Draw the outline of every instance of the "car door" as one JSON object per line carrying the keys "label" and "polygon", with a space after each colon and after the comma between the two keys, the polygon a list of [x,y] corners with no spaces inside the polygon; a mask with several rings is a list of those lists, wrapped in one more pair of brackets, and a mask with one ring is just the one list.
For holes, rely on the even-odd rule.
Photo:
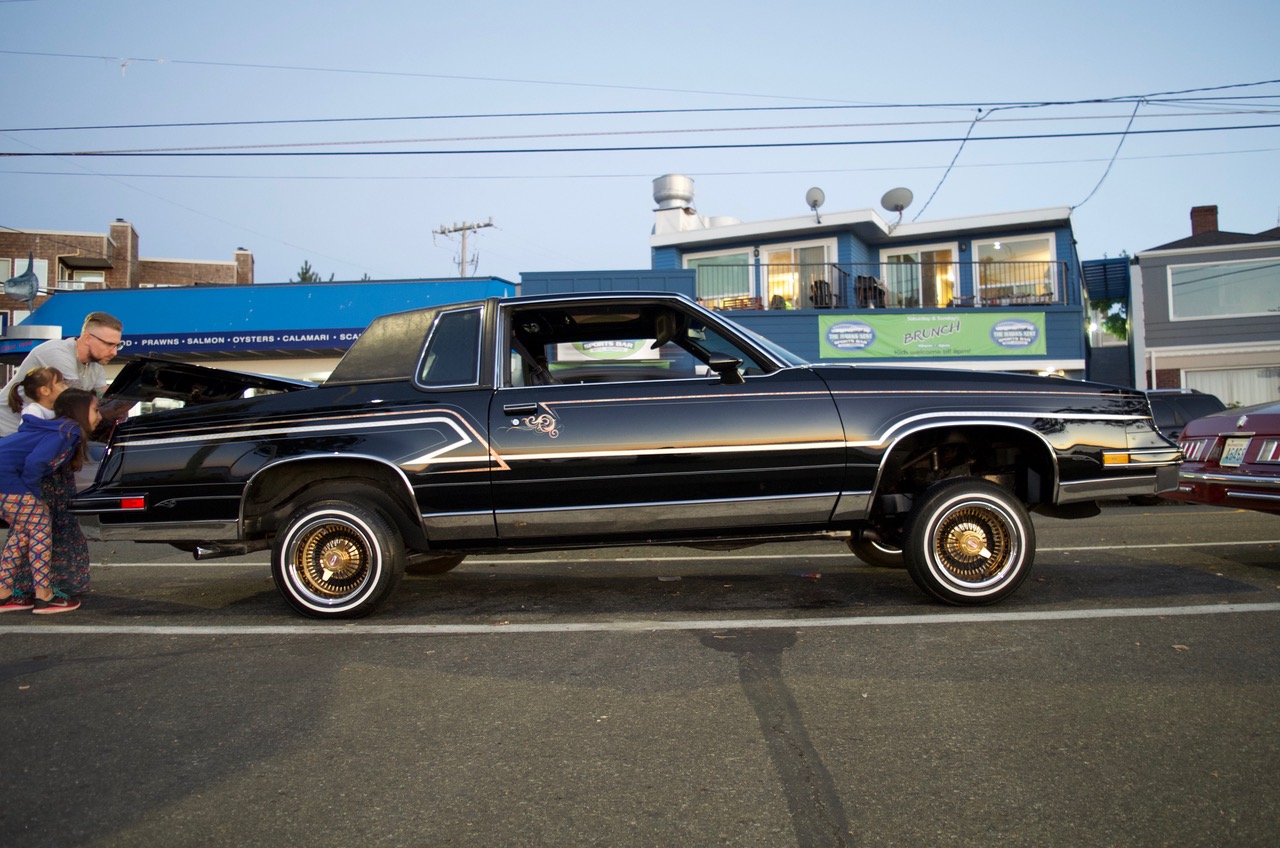
{"label": "car door", "polygon": [[[785,368],[768,362],[688,312],[675,315],[681,338],[664,339],[663,321],[629,304],[614,304],[615,311],[511,311],[506,324],[512,330],[512,367],[501,377],[490,408],[493,498],[499,538],[518,539],[618,536],[637,537],[691,536],[768,527],[810,527],[826,524],[836,503],[844,469],[844,440],[835,405],[823,381],[806,368]],[[745,362],[723,379],[706,360],[729,354]]]}

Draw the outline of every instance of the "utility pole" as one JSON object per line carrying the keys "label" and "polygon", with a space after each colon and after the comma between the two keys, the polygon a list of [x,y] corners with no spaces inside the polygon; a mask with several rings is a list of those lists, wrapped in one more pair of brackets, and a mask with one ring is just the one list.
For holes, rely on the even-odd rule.
{"label": "utility pole", "polygon": [[469,231],[494,226],[491,216],[486,223],[475,223],[465,222],[448,227],[443,225],[433,231],[433,234],[446,236],[461,232],[461,251],[458,261],[459,270],[461,278],[466,278],[468,261],[467,254],[467,239]]}

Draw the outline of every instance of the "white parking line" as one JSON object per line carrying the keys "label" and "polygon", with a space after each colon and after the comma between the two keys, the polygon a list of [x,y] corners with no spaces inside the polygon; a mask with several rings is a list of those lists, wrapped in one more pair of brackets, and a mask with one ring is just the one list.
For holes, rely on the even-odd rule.
{"label": "white parking line", "polygon": [[29,622],[25,625],[0,624],[0,635],[123,635],[178,636],[268,635],[275,636],[318,635],[364,636],[375,635],[481,635],[605,632],[634,632],[830,628],[1036,622],[1213,615],[1270,612],[1280,612],[1280,603],[1254,603],[1168,607],[1069,610],[1030,612],[972,612],[800,619],[773,618],[767,619],[653,620],[511,624],[383,624],[347,623],[227,626],[181,625],[84,625]]}

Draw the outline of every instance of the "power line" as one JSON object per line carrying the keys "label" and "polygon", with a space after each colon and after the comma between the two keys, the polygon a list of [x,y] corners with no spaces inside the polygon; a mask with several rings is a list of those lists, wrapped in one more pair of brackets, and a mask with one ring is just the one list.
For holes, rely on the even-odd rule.
{"label": "power line", "polygon": [[[421,181],[532,180],[537,181],[651,178],[651,172],[525,174],[505,173],[453,173],[445,175],[395,175],[278,174],[110,173],[95,171],[73,172],[68,171],[0,169],[0,174],[36,176],[93,177],[136,179],[252,180],[311,181]],[[982,168],[1035,167],[1108,162],[1106,156],[1089,158],[982,162],[955,165],[937,164],[848,168],[758,169],[743,171],[691,171],[688,176],[699,177],[863,173]],[[1122,162],[1255,154],[1280,152],[1280,148],[1268,147],[1119,157]]]}
{"label": "power line", "polygon": [[[399,144],[430,144],[487,141],[505,141],[533,139],[739,133],[938,126],[943,126],[966,122],[953,120],[924,120],[918,121],[866,122],[822,124],[671,128],[487,135],[385,139],[359,139],[295,142],[279,142],[113,150],[119,153],[183,152],[284,148],[335,147]],[[1095,122],[1123,116],[1103,115],[1005,118],[989,119],[999,108],[983,113],[980,109],[978,120],[993,123]],[[1270,110],[1249,109],[1232,111],[1147,113],[1146,118],[1222,117],[1229,115],[1271,115],[1276,113]],[[965,138],[974,128],[971,122]]]}
{"label": "power line", "polygon": [[[219,61],[111,56],[105,55],[13,50],[0,50],[0,55],[12,55],[106,61],[117,63],[123,68],[136,63],[147,63],[248,69],[435,79],[608,89],[618,90],[795,100],[849,104],[851,101],[828,98],[801,97],[742,92],[695,90],[573,81],[471,76],[404,71],[395,71]],[[1237,89],[1277,83],[1279,79],[1245,83],[1237,83],[1151,93],[1084,100],[1027,102],[1015,104],[966,104],[971,107],[993,105],[1006,105],[1026,108],[1087,103],[1117,102],[1138,97],[1146,98]]]}
{"label": "power line", "polygon": [[1141,106],[1143,102],[1139,101],[1134,104],[1134,108],[1124,132],[1122,133],[1110,160],[1101,177],[1084,200],[1072,207],[1073,211],[1088,202],[1101,186],[1109,174],[1122,146],[1129,135],[1131,128]]}
{"label": "power line", "polygon": [[[352,117],[168,122],[117,124],[18,127],[0,128],[1,133],[195,128],[396,122],[414,122],[456,120],[580,117],[614,117],[692,114],[728,114],[739,113],[927,109],[962,109],[983,108],[991,110],[1014,108],[1038,108],[1056,106],[1117,104],[1129,102],[1137,96],[1127,96],[1116,99],[1092,99],[1048,104],[1040,102],[989,102],[858,104],[750,107],[722,107],[551,111],[546,112],[468,113],[448,113],[432,115],[403,115]],[[1173,98],[1143,97],[1147,103],[1196,105],[1218,102],[1237,103],[1241,101],[1280,100],[1280,95],[1257,95],[1213,98]],[[1246,84],[1263,86],[1268,82]]]}
{"label": "power line", "polygon": [[[80,160],[72,159],[71,164],[88,175],[101,177],[143,195],[199,216],[247,233],[264,238],[297,250],[326,258],[339,263],[359,267],[359,263],[352,262],[327,255],[321,252],[262,233],[240,224],[228,220],[132,184],[114,176],[101,174],[90,168]],[[35,146],[25,142],[20,142],[38,150]]]}
{"label": "power line", "polygon": [[118,63],[122,70],[131,64],[142,63],[166,64],[261,70],[290,71],[332,74],[345,74],[481,82],[605,89],[634,91],[775,99],[822,101],[828,98],[798,97],[739,92],[621,85],[575,81],[488,77],[416,72],[267,64],[138,57],[117,57],[102,55],[59,53],[35,51],[0,50],[0,54],[20,55],[55,58],[89,59]]}
{"label": "power line", "polygon": [[[648,145],[581,147],[449,149],[443,150],[382,150],[332,151],[290,150],[284,151],[244,150],[194,151],[163,149],[147,151],[98,151],[0,152],[0,158],[33,158],[37,157],[76,158],[91,157],[128,158],[325,157],[486,155],[500,154],[519,155],[558,153],[600,153],[717,150],[780,149],[952,143],[965,141],[965,138],[941,137],[820,141],[729,143],[693,145]],[[1162,135],[1280,128],[1280,124],[1250,124],[1242,125],[1069,133],[1046,133],[990,136],[968,139],[974,142],[1101,138],[1130,135]]]}
{"label": "power line", "polygon": [[928,207],[955,165],[961,153],[964,149],[978,123],[991,113],[984,114],[980,108],[970,123],[965,135],[946,169],[929,197],[913,218],[913,222],[919,219],[922,214]]}

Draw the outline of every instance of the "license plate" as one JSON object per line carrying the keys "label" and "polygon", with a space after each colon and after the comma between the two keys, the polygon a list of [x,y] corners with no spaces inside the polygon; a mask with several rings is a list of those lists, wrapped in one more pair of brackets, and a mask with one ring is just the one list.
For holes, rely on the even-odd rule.
{"label": "license plate", "polygon": [[1230,438],[1226,440],[1221,458],[1219,464],[1222,466],[1238,466],[1242,464],[1246,450],[1251,440],[1247,437],[1238,437],[1236,438]]}

